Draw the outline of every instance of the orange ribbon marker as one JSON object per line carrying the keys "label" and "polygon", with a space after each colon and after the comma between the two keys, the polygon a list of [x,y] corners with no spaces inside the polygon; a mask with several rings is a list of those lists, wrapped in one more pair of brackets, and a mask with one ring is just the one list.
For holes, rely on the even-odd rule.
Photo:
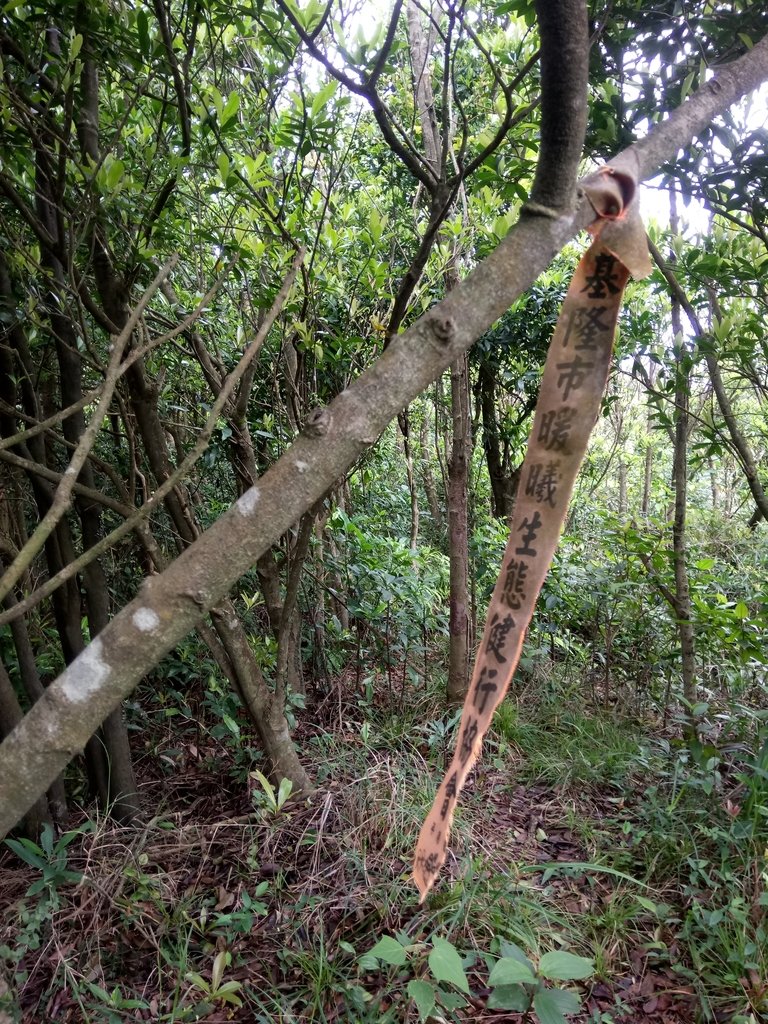
{"label": "orange ribbon marker", "polygon": [[452,821],[460,792],[481,751],[483,739],[514,675],[527,628],[557,545],[574,484],[598,413],[610,366],[616,324],[627,279],[651,272],[644,232],[634,201],[635,183],[631,175],[604,167],[584,183],[583,189],[598,216],[590,229],[595,239],[575,270],[548,352],[532,430],[521,474],[510,534],[499,577],[489,605],[484,634],[464,707],[453,759],[420,832],[414,860],[413,878],[423,902],[444,863]]}

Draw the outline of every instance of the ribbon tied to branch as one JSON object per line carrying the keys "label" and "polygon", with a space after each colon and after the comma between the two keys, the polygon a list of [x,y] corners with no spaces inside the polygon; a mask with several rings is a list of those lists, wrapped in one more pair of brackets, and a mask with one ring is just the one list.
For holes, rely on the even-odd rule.
{"label": "ribbon tied to branch", "polygon": [[445,860],[451,826],[459,795],[476,761],[494,713],[506,693],[518,663],[522,644],[540,591],[555,552],[573,488],[599,410],[610,367],[616,325],[627,279],[644,277],[651,271],[643,226],[638,213],[635,178],[628,173],[605,166],[581,184],[597,216],[589,229],[594,239],[574,272],[549,348],[507,544],[500,574],[489,605],[485,628],[461,719],[454,756],[420,832],[414,859],[413,877],[422,902],[434,883]]}

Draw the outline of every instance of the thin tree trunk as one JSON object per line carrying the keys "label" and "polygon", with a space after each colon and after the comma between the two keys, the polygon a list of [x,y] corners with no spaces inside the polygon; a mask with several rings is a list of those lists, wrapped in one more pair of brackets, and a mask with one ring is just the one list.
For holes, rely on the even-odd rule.
{"label": "thin tree trunk", "polygon": [[483,445],[485,453],[491,487],[492,513],[496,518],[508,522],[511,518],[519,473],[506,474],[501,449],[496,404],[496,381],[492,370],[483,359],[478,370],[478,389],[482,422]]}
{"label": "thin tree trunk", "polygon": [[[762,518],[768,519],[768,497],[760,479],[754,454],[736,419],[731,402],[724,384],[717,355],[711,342],[702,348],[715,395],[733,447],[736,452],[750,491]],[[702,338],[705,333],[695,311],[678,281],[671,267],[663,262],[657,249],[651,244],[651,251],[669,285],[676,303],[684,308],[693,330],[698,338]],[[711,308],[719,320],[724,319],[716,295],[710,290],[709,295]]]}
{"label": "thin tree trunk", "polygon": [[653,448],[649,434],[646,439],[646,446],[644,462],[644,478],[641,505],[641,514],[645,519],[649,519],[650,509],[650,500],[652,484],[653,456]]}
{"label": "thin tree trunk", "polygon": [[618,515],[620,519],[626,516],[627,508],[627,467],[626,463],[623,459],[619,459],[618,470]]}
{"label": "thin tree trunk", "polygon": [[411,443],[411,418],[407,409],[398,420],[401,429],[406,469],[406,476],[410,499],[410,518],[411,522],[409,538],[410,551],[416,553],[418,542],[420,514],[419,509],[417,487],[414,469],[413,453]]}
{"label": "thin tree trunk", "polygon": [[[653,421],[650,403],[647,407],[645,437],[646,445],[644,461],[644,468],[643,489],[641,503],[641,514],[646,521],[650,516],[651,499],[653,479],[654,451],[653,438]],[[651,363],[647,375],[647,388],[653,387],[655,375],[655,364]]]}
{"label": "thin tree trunk", "polygon": [[[31,704],[43,696],[44,688],[38,672],[33,650],[29,637],[26,620],[23,615],[11,621],[10,626],[18,661],[22,684]],[[63,778],[60,774],[48,789],[48,802],[54,821],[58,822],[63,821],[67,811],[67,799]],[[10,592],[3,603],[5,607],[10,608],[17,603],[14,595]]]}
{"label": "thin tree trunk", "polygon": [[[765,492],[751,446],[742,433],[735,416],[730,398],[724,384],[717,353],[710,339],[707,345],[702,347],[718,405],[734,450],[737,454],[745,479],[760,514],[756,523],[762,518],[768,519],[768,496]],[[664,262],[654,245],[650,243],[651,254],[666,278],[676,303],[684,309],[696,338],[705,337],[706,333],[702,328],[695,310],[679,283],[672,267]],[[710,304],[715,315],[722,321],[723,315],[716,294],[710,290]]]}
{"label": "thin tree trunk", "polygon": [[[687,357],[682,332],[679,301],[673,296],[671,304],[671,318],[675,341],[676,363],[675,418],[673,467],[674,505],[673,532],[673,553],[677,626],[681,649],[681,666],[684,698],[686,703],[685,732],[689,740],[697,738],[696,724],[692,709],[697,700],[697,675],[695,642],[686,559],[687,467],[687,451],[690,384],[689,372],[683,367]],[[676,215],[675,194],[672,190],[670,197],[672,231],[676,231]]]}
{"label": "thin tree trunk", "polygon": [[[720,505],[720,491],[719,482],[717,478],[717,468],[711,456],[707,461],[710,479],[710,484],[712,503],[712,508],[713,512],[717,512]],[[760,518],[762,518],[762,512],[760,512]],[[761,510],[757,509],[758,513]]]}
{"label": "thin tree trunk", "polygon": [[709,374],[721,413],[733,446],[737,453],[753,500],[762,517],[768,519],[768,497],[760,479],[756,462],[751,447],[739,426],[729,397],[723,382],[718,358],[708,345],[704,354]]}
{"label": "thin tree trunk", "polygon": [[[6,737],[21,721],[24,716],[12,684],[4,666],[0,662],[0,740]],[[40,797],[24,817],[22,821],[22,829],[29,838],[36,840],[44,823],[51,823],[51,816],[46,797]]]}
{"label": "thin tree trunk", "polygon": [[312,614],[312,624],[314,639],[312,657],[313,678],[315,682],[320,681],[327,684],[326,635],[327,603],[326,589],[327,585],[327,573],[325,563],[325,532],[329,511],[327,507],[318,518],[314,525],[315,540],[313,552],[313,558],[315,585],[315,593],[314,610]]}
{"label": "thin tree trunk", "polygon": [[[468,361],[465,353],[451,367],[452,446],[448,470],[448,510],[450,578],[449,655],[447,698],[450,703],[462,702],[469,687],[470,627],[468,583],[468,497],[470,434]],[[431,37],[424,31],[421,12],[414,0],[409,0],[407,8],[408,35],[414,98],[422,131],[425,158],[434,178],[434,184],[430,189],[430,223],[438,224],[449,207],[450,190],[446,184],[446,160],[451,147],[453,130],[447,109],[443,111],[442,133],[438,127],[432,82]],[[429,230],[424,236],[418,257],[408,274],[420,274],[434,240],[427,245]],[[450,291],[458,282],[455,250],[450,257],[444,275],[446,291]],[[393,312],[395,323],[404,293],[401,286]],[[435,29],[430,22],[429,34]]]}
{"label": "thin tree trunk", "polygon": [[419,435],[420,460],[422,479],[431,517],[433,522],[434,528],[438,533],[442,531],[443,525],[443,516],[437,494],[434,477],[429,457],[429,451],[427,438],[429,423],[428,409],[425,403],[421,421]]}
{"label": "thin tree trunk", "polygon": [[[82,361],[68,305],[64,264],[66,257],[66,240],[62,237],[58,211],[61,200],[55,166],[56,134],[44,118],[45,129],[41,134],[36,152],[35,187],[36,210],[53,243],[41,251],[41,265],[49,271],[47,311],[59,366],[61,404],[64,409],[82,398]],[[86,746],[86,759],[89,764],[91,777],[102,802],[116,819],[124,823],[132,821],[139,809],[139,798],[132,764],[127,732],[120,709],[115,709],[105,720],[99,734]],[[91,641],[109,622],[109,600],[106,580],[100,559],[95,559],[84,569],[83,580]],[[85,551],[102,539],[101,509],[88,499],[76,496],[75,507],[82,527],[82,546]],[[90,106],[96,105],[96,125],[98,116],[98,78],[93,61],[85,61],[82,80],[84,113],[90,113]],[[76,446],[85,428],[85,417],[82,410],[64,420],[62,427],[65,440]],[[96,488],[91,467],[87,461],[80,473],[80,482],[92,489]],[[52,50],[58,57],[58,36]],[[81,637],[77,646],[82,647]]]}
{"label": "thin tree trunk", "polygon": [[453,430],[451,452],[448,465],[448,506],[450,581],[449,660],[447,688],[448,703],[463,702],[468,689],[470,653],[469,648],[468,571],[468,485],[469,463],[469,390],[467,357],[463,356],[451,366],[451,399]]}

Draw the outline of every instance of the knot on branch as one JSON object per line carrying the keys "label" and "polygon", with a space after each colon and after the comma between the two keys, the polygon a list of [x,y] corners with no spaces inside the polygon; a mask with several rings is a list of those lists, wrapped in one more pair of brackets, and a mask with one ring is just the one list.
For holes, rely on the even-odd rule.
{"label": "knot on branch", "polygon": [[307,437],[312,438],[318,438],[323,436],[328,432],[331,422],[331,414],[327,407],[318,407],[310,412],[305,421],[302,433]]}
{"label": "knot on branch", "polygon": [[436,340],[442,345],[447,345],[453,341],[456,333],[456,326],[454,320],[450,317],[446,316],[442,317],[437,316],[429,320],[429,324]]}

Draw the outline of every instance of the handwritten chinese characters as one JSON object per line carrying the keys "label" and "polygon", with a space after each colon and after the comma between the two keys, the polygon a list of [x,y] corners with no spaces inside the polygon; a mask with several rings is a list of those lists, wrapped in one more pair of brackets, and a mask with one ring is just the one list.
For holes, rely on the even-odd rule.
{"label": "handwritten chinese characters", "polygon": [[521,559],[512,558],[507,562],[501,596],[502,602],[512,610],[519,610],[526,596],[525,586],[529,567],[527,562]]}
{"label": "handwritten chinese characters", "polygon": [[540,513],[536,511],[531,518],[525,517],[520,525],[515,532],[522,533],[521,544],[515,547],[515,554],[536,557],[537,551],[533,544],[542,525],[542,521]]}
{"label": "handwritten chinese characters", "polygon": [[484,635],[463,712],[454,758],[421,833],[414,862],[414,879],[423,898],[435,880],[445,858],[451,824],[459,794],[476,761],[495,710],[509,686],[538,594],[553,556],[578,468],[584,455],[590,429],[596,418],[610,360],[614,328],[628,271],[613,255],[596,241],[579,266],[567,295],[547,360],[531,437],[522,470],[513,521],[501,571],[488,611]]}
{"label": "handwritten chinese characters", "polygon": [[554,509],[557,490],[559,461],[550,461],[546,463],[533,463],[530,468],[525,486],[525,495],[534,498],[537,502],[547,504]]}
{"label": "handwritten chinese characters", "polygon": [[555,409],[542,413],[535,421],[535,427],[538,431],[537,438],[538,443],[548,452],[554,451],[564,453],[568,451],[568,443],[577,411],[575,407],[561,406]]}
{"label": "handwritten chinese characters", "polygon": [[602,252],[596,254],[592,273],[586,276],[586,284],[580,291],[587,292],[588,298],[605,298],[608,294],[615,296],[622,292],[626,281],[626,274],[623,278],[619,269],[619,262],[613,254],[608,252]]}

